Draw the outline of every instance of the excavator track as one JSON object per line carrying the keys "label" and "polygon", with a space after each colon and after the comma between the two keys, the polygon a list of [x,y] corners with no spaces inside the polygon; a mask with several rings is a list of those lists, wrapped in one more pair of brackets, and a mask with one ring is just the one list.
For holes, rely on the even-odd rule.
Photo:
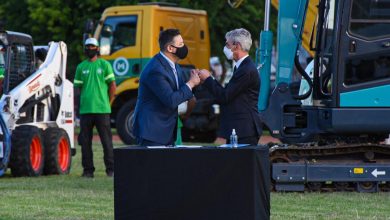
{"label": "excavator track", "polygon": [[352,191],[367,192],[390,191],[390,170],[384,170],[386,166],[390,166],[390,145],[375,143],[335,143],[319,146],[312,142],[312,144],[292,145],[274,145],[270,147],[270,160],[272,164],[272,178],[271,176],[273,190],[280,191]]}

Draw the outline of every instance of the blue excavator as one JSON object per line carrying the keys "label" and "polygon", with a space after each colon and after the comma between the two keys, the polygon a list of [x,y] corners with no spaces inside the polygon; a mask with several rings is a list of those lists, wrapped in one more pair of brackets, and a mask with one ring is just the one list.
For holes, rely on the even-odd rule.
{"label": "blue excavator", "polygon": [[[312,61],[305,69],[299,60],[299,49],[302,43],[303,26],[305,22],[306,14],[310,0],[279,0],[277,38],[277,67],[275,88],[270,91],[270,69],[273,39],[273,35],[269,28],[271,1],[266,0],[264,28],[260,35],[260,48],[257,52],[257,63],[261,79],[261,85],[258,108],[265,127],[269,130],[271,135],[279,139],[282,143],[270,144],[271,176],[274,191],[348,191],[373,192],[390,190],[390,145],[387,145],[385,139],[389,137],[390,129],[390,0],[317,0],[317,17],[311,29],[310,49],[314,56]],[[301,94],[293,85],[307,86]]]}

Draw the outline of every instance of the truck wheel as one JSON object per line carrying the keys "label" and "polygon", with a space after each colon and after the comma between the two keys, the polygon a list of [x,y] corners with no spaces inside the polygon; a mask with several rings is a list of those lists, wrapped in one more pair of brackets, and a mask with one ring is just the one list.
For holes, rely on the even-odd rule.
{"label": "truck wheel", "polygon": [[124,104],[120,109],[118,112],[116,119],[116,126],[117,132],[123,143],[128,144],[135,144],[135,138],[132,133],[132,122],[134,110],[136,102],[136,99],[132,99]]}
{"label": "truck wheel", "polygon": [[37,127],[33,126],[28,126],[24,125],[18,127],[12,132],[11,139],[12,143],[11,146],[11,157],[10,166],[12,175],[17,176],[37,176],[41,175],[43,170],[44,164],[44,146],[42,143],[41,132]]}
{"label": "truck wheel", "polygon": [[48,128],[44,131],[44,135],[45,155],[46,155],[45,159],[44,174],[68,174],[70,170],[71,166],[71,151],[69,138],[65,130],[58,128]]}

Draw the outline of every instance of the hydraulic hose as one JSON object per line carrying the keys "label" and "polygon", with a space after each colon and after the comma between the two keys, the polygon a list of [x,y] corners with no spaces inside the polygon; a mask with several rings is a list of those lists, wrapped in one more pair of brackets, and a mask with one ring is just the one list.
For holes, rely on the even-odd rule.
{"label": "hydraulic hose", "polygon": [[299,59],[298,55],[296,55],[294,60],[295,66],[297,69],[300,75],[308,82],[309,86],[309,90],[305,93],[301,95],[294,95],[293,98],[296,99],[301,100],[305,99],[309,97],[313,90],[313,83],[311,78],[310,77],[302,67],[299,61]]}

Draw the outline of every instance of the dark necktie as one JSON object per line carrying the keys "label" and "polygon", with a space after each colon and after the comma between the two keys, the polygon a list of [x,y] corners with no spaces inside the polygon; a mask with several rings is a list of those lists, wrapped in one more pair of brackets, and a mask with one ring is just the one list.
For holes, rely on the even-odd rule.
{"label": "dark necktie", "polygon": [[179,89],[178,76],[178,74],[175,67],[173,70],[175,78],[177,89]]}
{"label": "dark necktie", "polygon": [[237,69],[236,64],[233,69],[233,75],[235,73]]}

